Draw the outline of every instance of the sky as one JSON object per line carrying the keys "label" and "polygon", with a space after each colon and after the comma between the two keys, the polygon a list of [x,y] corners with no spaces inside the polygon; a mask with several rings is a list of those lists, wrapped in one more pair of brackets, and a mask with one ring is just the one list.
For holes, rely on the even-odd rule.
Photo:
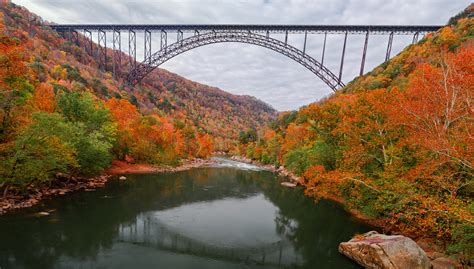
{"label": "sky", "polygon": [[[55,23],[72,24],[106,24],[110,23],[125,24],[330,24],[346,25],[350,24],[395,25],[443,25],[453,16],[469,5],[472,0],[285,0],[142,0],[13,0],[14,3],[24,6],[44,19]],[[331,91],[319,78],[296,62],[282,55],[262,47],[239,43],[220,43],[194,49],[179,55],[160,66],[160,67],[200,83],[218,87],[234,94],[254,96],[264,101],[280,111],[293,110],[329,95]],[[350,35],[348,39],[344,64],[343,81],[347,83],[359,74],[360,65],[364,41],[364,35]],[[365,71],[369,71],[384,61],[388,37],[373,35],[369,39]],[[324,65],[338,75],[344,35],[328,35]],[[308,35],[306,52],[317,60],[321,58],[323,35]],[[395,36],[392,51],[392,57],[411,42],[412,36]],[[289,35],[288,43],[300,49],[303,47],[303,35]],[[137,59],[143,59],[143,37],[137,33]],[[159,33],[155,33],[152,40],[152,50],[157,51],[159,47]],[[128,48],[126,35],[122,35],[122,47],[126,53]],[[271,37],[284,40],[283,36],[275,35]],[[169,35],[168,44],[173,39]]]}

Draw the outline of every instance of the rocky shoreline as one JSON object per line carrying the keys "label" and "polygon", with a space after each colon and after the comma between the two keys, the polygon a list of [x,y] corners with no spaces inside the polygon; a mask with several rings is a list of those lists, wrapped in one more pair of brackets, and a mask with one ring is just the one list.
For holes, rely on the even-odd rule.
{"label": "rocky shoreline", "polygon": [[215,161],[211,159],[195,159],[188,161],[179,166],[174,167],[172,166],[164,166],[145,164],[133,164],[122,161],[113,161],[112,166],[105,170],[105,173],[109,175],[126,174],[138,174],[155,173],[176,172],[183,171],[215,163]]}
{"label": "rocky shoreline", "polygon": [[6,194],[0,198],[0,215],[4,214],[12,210],[30,207],[39,203],[40,201],[54,197],[81,190],[88,191],[92,191],[97,188],[104,186],[106,182],[110,179],[111,175],[102,175],[90,178],[68,176],[64,174],[58,174],[50,186],[44,186],[40,187],[32,186],[28,187],[24,194]]}
{"label": "rocky shoreline", "polygon": [[43,200],[50,199],[56,196],[61,196],[71,192],[82,191],[93,191],[97,188],[103,187],[114,175],[125,174],[178,172],[211,164],[215,162],[214,160],[194,159],[184,163],[178,167],[166,166],[159,166],[144,164],[131,164],[119,161],[114,161],[111,167],[105,170],[103,174],[95,177],[75,177],[60,173],[56,175],[56,179],[52,181],[50,185],[41,187],[33,186],[28,187],[24,194],[12,193],[6,192],[0,199],[0,215],[18,209],[34,206]]}
{"label": "rocky shoreline", "polygon": [[229,159],[240,162],[251,164],[259,167],[266,170],[274,172],[281,176],[288,178],[291,182],[296,184],[300,186],[302,182],[300,177],[299,177],[282,166],[278,168],[272,165],[265,165],[251,159],[239,156],[230,156]]}

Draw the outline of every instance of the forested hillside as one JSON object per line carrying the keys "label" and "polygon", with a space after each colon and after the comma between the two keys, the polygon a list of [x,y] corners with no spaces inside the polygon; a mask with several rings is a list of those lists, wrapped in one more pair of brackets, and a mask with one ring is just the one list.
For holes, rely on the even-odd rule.
{"label": "forested hillside", "polygon": [[[467,258],[472,258],[474,229],[474,188],[473,184],[474,162],[474,109],[473,105],[474,83],[474,19],[460,15],[458,20],[434,33],[428,35],[415,45],[411,45],[394,58],[348,84],[345,88],[327,99],[304,107],[296,112],[286,113],[268,127],[259,131],[258,138],[250,132],[241,136],[240,153],[266,164],[282,165],[300,176],[307,195],[317,198],[342,199],[348,207],[378,220],[380,225],[416,236],[431,237],[450,244],[449,251],[464,252]],[[463,14],[472,14],[473,5]]]}
{"label": "forested hillside", "polygon": [[[111,98],[124,99],[136,106],[142,114],[156,114],[165,115],[197,128],[200,132],[210,134],[214,139],[215,147],[219,150],[226,150],[234,145],[239,129],[256,128],[276,117],[276,111],[266,104],[252,97],[232,95],[217,88],[211,87],[191,81],[162,69],[157,69],[148,76],[144,82],[133,88],[124,87],[124,78],[128,70],[129,58],[127,54],[122,53],[121,76],[115,79],[112,75],[111,59],[113,51],[108,49],[109,64],[106,71],[99,69],[98,64],[94,57],[89,56],[83,48],[61,37],[47,26],[47,22],[20,6],[10,3],[1,5],[5,36],[18,38],[20,45],[28,51],[28,65],[32,67],[38,82],[50,84],[56,89],[61,86],[69,87],[75,90],[86,90],[103,100],[107,100]],[[98,47],[94,43],[92,52],[97,55]],[[81,35],[81,42],[84,42]]]}
{"label": "forested hillside", "polygon": [[[257,128],[275,117],[276,111],[264,103],[252,97],[233,95],[220,90],[190,81],[164,70],[156,70],[140,85],[133,88],[125,87],[121,77],[114,78],[109,67],[105,70],[100,69],[97,62],[81,47],[58,35],[41,18],[14,4],[3,1],[1,5],[0,34],[0,190],[6,193],[10,186],[23,188],[50,181],[59,172],[77,175],[93,175],[108,167],[113,159],[157,164],[178,165],[183,159],[206,158],[216,150],[225,150],[234,146],[240,129]],[[129,61],[126,54],[122,54],[122,72],[124,76]]]}

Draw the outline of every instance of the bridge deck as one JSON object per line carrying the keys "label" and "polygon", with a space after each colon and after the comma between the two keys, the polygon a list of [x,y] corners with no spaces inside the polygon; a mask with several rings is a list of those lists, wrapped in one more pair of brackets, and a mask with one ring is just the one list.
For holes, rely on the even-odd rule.
{"label": "bridge deck", "polygon": [[293,34],[314,33],[339,33],[360,34],[364,34],[368,32],[372,34],[388,34],[392,33],[399,34],[408,34],[430,32],[436,31],[444,26],[441,25],[276,25],[254,24],[250,25],[244,24],[52,24],[51,27],[58,32],[66,32],[72,30],[101,30],[105,31],[120,30],[129,31],[127,30],[140,31],[166,31],[175,32],[179,31],[184,32],[205,31],[219,31],[242,30],[246,30],[258,33],[289,33]]}

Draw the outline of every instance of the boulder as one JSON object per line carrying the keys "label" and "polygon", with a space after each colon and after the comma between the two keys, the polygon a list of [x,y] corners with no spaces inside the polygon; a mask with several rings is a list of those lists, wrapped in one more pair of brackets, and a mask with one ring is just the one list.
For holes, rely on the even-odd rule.
{"label": "boulder", "polygon": [[43,216],[48,216],[51,214],[48,212],[40,212],[36,213],[36,216],[40,217]]}
{"label": "boulder", "polygon": [[409,268],[414,269],[430,269],[431,265],[426,253],[410,238],[400,235],[385,235],[372,231],[365,234],[355,237],[348,242],[344,242],[339,245],[339,252],[352,259],[366,268],[372,268],[401,269]]}
{"label": "boulder", "polygon": [[287,182],[281,182],[281,185],[287,187],[291,188],[295,188],[296,186],[296,184],[295,183]]}
{"label": "boulder", "polygon": [[462,266],[455,261],[454,261],[447,257],[440,257],[431,261],[432,267],[434,269],[452,269],[461,268]]}

